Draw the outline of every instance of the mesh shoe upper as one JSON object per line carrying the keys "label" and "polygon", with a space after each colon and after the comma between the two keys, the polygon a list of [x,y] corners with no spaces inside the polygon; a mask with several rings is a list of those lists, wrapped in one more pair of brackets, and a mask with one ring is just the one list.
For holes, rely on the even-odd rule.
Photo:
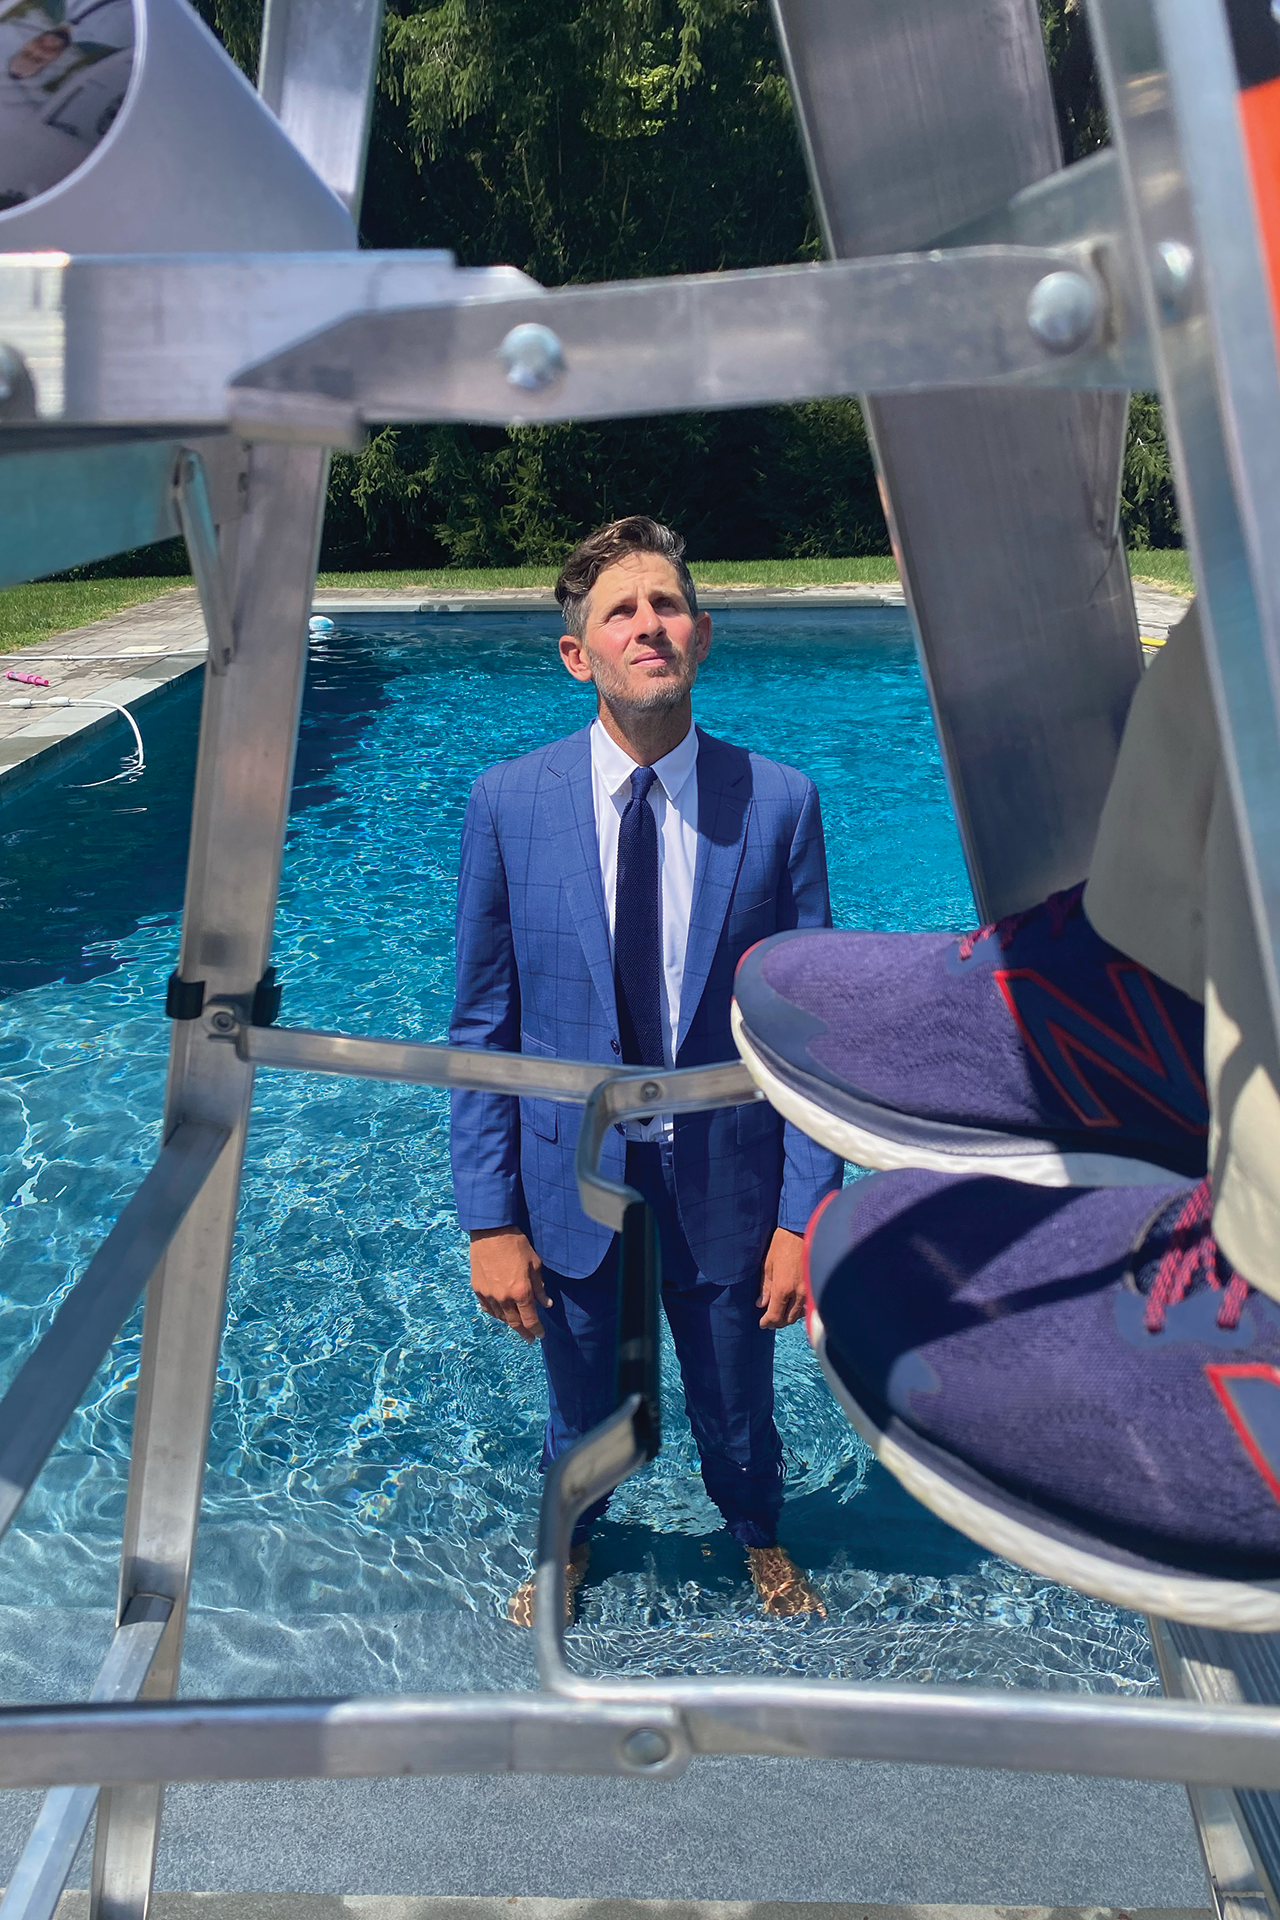
{"label": "mesh shoe upper", "polygon": [[858,1120],[874,1126],[874,1110],[992,1134],[1047,1138],[1079,1151],[1124,1153],[1193,1179],[1204,1172],[1208,1117],[1203,1079],[1203,1008],[1100,939],[1081,910],[1079,888],[1031,912],[968,935],[804,931],[773,936],[743,958],[734,990],[747,1039],[776,1074],[835,1113],[842,1098],[859,1102]]}
{"label": "mesh shoe upper", "polygon": [[1218,1577],[1280,1578],[1280,1307],[1232,1273],[1211,1238],[1206,1188],[1042,1189],[989,1178],[957,1178],[909,1170],[846,1187],[813,1222],[809,1247],[809,1287],[825,1332],[827,1361],[880,1429],[918,1435],[961,1477],[968,1472],[1021,1506],[1131,1554]]}

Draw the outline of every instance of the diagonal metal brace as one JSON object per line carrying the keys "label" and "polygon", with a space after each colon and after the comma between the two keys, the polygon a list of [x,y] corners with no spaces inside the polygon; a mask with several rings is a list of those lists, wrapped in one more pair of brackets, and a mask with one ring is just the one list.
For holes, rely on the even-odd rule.
{"label": "diagonal metal brace", "polygon": [[224,675],[234,656],[235,646],[234,626],[225,575],[219,559],[217,537],[203,461],[196,451],[184,448],[177,462],[174,485],[176,508],[195,578],[209,641],[208,661],[211,673]]}
{"label": "diagonal metal brace", "polygon": [[[1095,248],[985,247],[572,288],[491,301],[364,312],[339,321],[239,374],[227,390],[231,428],[242,436],[358,447],[367,422],[452,421],[505,424],[615,417],[663,411],[729,408],[845,395],[1001,384],[1127,388],[1150,381],[1145,332],[1136,299],[1125,292],[1124,255]],[[1036,303],[1069,284],[1078,302],[1071,327],[1054,335],[1036,321]]]}

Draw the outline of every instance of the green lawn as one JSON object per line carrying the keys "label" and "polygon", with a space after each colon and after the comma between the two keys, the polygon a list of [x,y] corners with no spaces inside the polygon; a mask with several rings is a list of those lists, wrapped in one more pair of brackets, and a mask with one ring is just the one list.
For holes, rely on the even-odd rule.
{"label": "green lawn", "polygon": [[114,612],[190,584],[187,580],[171,577],[138,577],[123,579],[95,579],[69,582],[43,581],[22,584],[0,591],[0,653],[40,641],[51,635],[86,624]]}
{"label": "green lawn", "polygon": [[[695,580],[703,586],[744,585],[795,586],[893,582],[899,576],[892,556],[871,556],[849,559],[831,559],[698,562],[693,565]],[[320,574],[319,587],[343,588],[415,586],[430,592],[493,590],[552,587],[558,570],[554,567],[517,567],[509,568]]]}
{"label": "green lawn", "polygon": [[1136,582],[1189,596],[1194,592],[1191,576],[1189,558],[1185,549],[1149,550],[1133,550],[1129,556],[1131,575]]}
{"label": "green lawn", "polygon": [[[0,652],[10,651],[190,584],[189,579],[141,578],[30,582],[0,591]],[[896,565],[889,555],[846,559],[697,562],[694,576],[702,586],[759,585],[787,587],[893,582],[897,577]],[[329,588],[416,586],[426,593],[552,586],[555,568],[511,568],[321,574],[318,585]],[[1183,550],[1145,550],[1129,555],[1134,580],[1187,595],[1192,591],[1188,559]]]}

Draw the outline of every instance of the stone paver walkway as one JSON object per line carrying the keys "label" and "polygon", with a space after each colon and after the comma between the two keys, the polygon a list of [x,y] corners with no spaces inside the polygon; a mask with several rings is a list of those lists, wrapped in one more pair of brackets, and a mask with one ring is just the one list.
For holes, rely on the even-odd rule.
{"label": "stone paver walkway", "polygon": [[[172,683],[203,664],[207,642],[195,589],[184,589],[0,656],[0,800],[35,771],[83,754],[107,727],[120,730],[122,753],[133,743],[130,731],[112,705],[140,711]],[[24,685],[6,677],[12,670],[30,673],[49,680],[48,688]],[[65,706],[43,704],[53,699],[73,701]],[[13,704],[30,698],[30,707]]]}

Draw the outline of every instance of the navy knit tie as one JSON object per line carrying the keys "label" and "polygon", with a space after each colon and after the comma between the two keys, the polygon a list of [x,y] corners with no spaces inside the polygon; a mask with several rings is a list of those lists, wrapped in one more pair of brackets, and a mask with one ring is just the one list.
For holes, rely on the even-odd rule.
{"label": "navy knit tie", "polygon": [[628,1065],[664,1067],[661,916],[657,823],[647,798],[657,776],[652,767],[642,766],[631,775],[631,797],[623,813],[619,830],[615,906],[615,983],[622,1061]]}

